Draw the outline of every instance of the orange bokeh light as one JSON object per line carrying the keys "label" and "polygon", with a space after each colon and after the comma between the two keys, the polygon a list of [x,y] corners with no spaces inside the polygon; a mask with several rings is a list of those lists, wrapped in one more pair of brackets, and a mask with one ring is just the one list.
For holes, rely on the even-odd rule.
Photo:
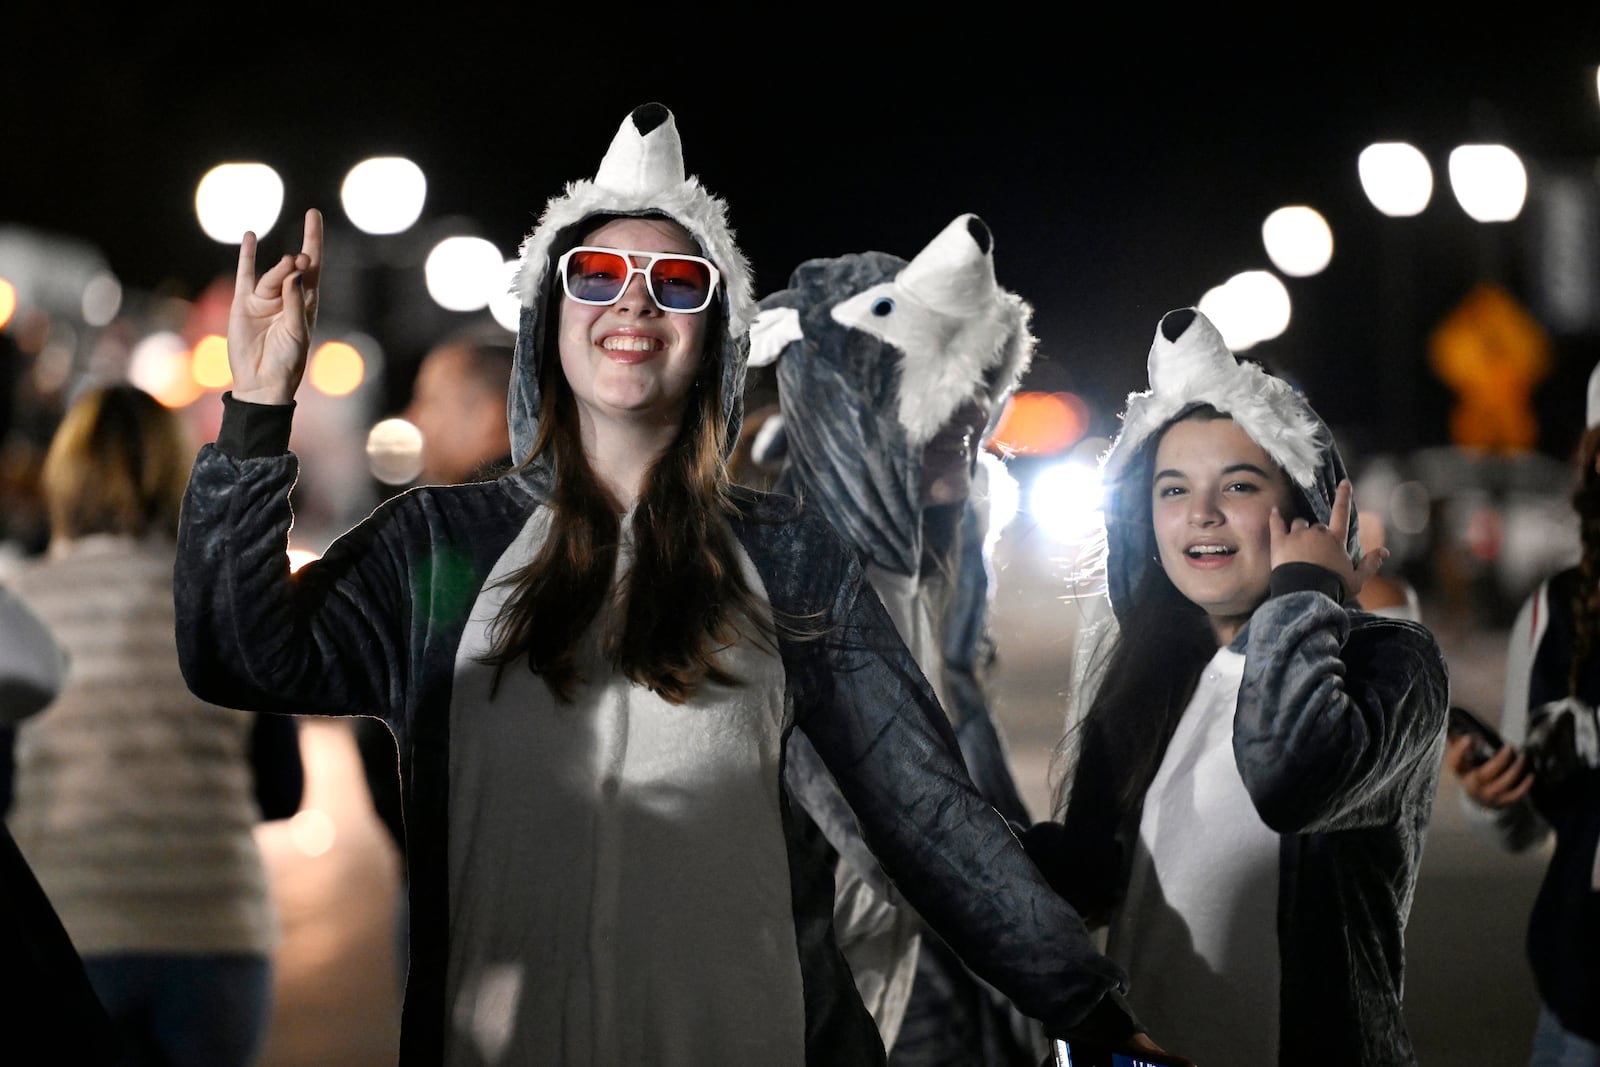
{"label": "orange bokeh light", "polygon": [[1082,438],[1089,428],[1090,414],[1087,403],[1071,392],[1032,392],[1017,392],[1010,399],[988,444],[989,449],[999,455],[1049,455],[1065,450]]}
{"label": "orange bokeh light", "polygon": [[17,305],[16,291],[13,285],[3,278],[0,278],[0,330],[4,329],[9,323],[15,312]]}
{"label": "orange bokeh light", "polygon": [[197,384],[208,389],[226,389],[232,381],[228,358],[226,338],[214,334],[209,334],[201,338],[194,347],[191,362],[192,375]]}
{"label": "orange bokeh light", "polygon": [[308,376],[313,387],[327,395],[336,397],[348,395],[361,385],[365,372],[364,361],[359,351],[352,345],[339,341],[329,341],[319,346],[312,355],[308,371]]}

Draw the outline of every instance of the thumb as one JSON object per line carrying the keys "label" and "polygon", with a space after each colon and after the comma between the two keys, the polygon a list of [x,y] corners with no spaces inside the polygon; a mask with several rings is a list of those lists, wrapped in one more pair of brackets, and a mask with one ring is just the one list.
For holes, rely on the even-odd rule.
{"label": "thumb", "polygon": [[1372,552],[1365,554],[1355,569],[1354,576],[1355,591],[1359,591],[1367,582],[1370,578],[1377,574],[1383,563],[1390,556],[1387,548],[1378,548]]}

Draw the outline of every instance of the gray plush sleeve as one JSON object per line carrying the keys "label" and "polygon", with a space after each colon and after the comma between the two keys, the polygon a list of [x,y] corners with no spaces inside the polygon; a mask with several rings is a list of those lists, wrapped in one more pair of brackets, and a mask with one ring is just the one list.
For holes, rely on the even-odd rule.
{"label": "gray plush sleeve", "polygon": [[1396,818],[1418,775],[1437,774],[1448,704],[1448,681],[1444,658],[1430,632],[1416,623],[1349,612],[1322,593],[1302,591],[1269,598],[1252,616],[1245,639],[1246,664],[1237,706],[1234,733],[1235,757],[1248,792],[1266,825],[1281,833],[1336,830],[1384,824]]}

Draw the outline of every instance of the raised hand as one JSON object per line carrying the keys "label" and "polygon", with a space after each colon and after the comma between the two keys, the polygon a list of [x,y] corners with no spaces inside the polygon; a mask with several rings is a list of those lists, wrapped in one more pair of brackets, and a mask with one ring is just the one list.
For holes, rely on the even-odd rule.
{"label": "raised hand", "polygon": [[287,404],[292,400],[305,370],[311,333],[315,324],[322,259],[323,223],[319,210],[311,209],[306,212],[302,250],[296,255],[284,255],[258,278],[255,273],[257,236],[247,231],[241,241],[234,293],[228,323],[228,352],[235,399],[264,404]]}
{"label": "raised hand", "polygon": [[1347,478],[1337,486],[1328,524],[1311,523],[1300,517],[1286,523],[1275,507],[1269,521],[1271,561],[1273,567],[1292,562],[1306,562],[1318,565],[1337,574],[1344,585],[1346,601],[1353,600],[1390,554],[1384,547],[1364,555],[1359,565],[1353,565],[1346,547],[1352,508],[1353,486]]}

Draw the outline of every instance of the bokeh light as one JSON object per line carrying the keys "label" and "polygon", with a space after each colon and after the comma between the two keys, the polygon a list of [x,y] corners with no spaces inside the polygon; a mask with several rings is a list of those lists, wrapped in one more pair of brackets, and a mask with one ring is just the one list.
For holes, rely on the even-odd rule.
{"label": "bokeh light", "polygon": [[160,331],[149,335],[135,345],[130,355],[128,370],[128,380],[169,408],[183,408],[203,394],[203,389],[193,376],[190,350],[178,333],[169,331]]}
{"label": "bokeh light", "polygon": [[477,237],[456,236],[442,239],[429,254],[424,265],[426,288],[435,302],[447,310],[469,312],[484,309],[504,285],[505,259],[491,242]]}
{"label": "bokeh light", "polygon": [[417,164],[403,157],[386,156],[367,158],[350,169],[341,187],[341,202],[347,216],[356,227],[369,234],[384,235],[400,233],[410,228],[421,215],[426,201],[427,184],[425,176]]}
{"label": "bokeh light", "polygon": [[89,279],[85,286],[81,303],[81,312],[84,320],[88,325],[97,327],[109,324],[116,316],[121,307],[123,296],[122,286],[116,277],[108,272],[101,272]]}
{"label": "bokeh light", "polygon": [[1279,271],[1291,277],[1308,277],[1319,273],[1329,265],[1333,251],[1333,238],[1331,229],[1322,215],[1310,206],[1295,205],[1281,208],[1271,213],[1263,223],[1262,235],[1266,253]]}
{"label": "bokeh light", "polygon": [[1067,392],[1019,391],[1011,396],[986,447],[1002,455],[1051,455],[1070,447],[1086,433],[1090,422],[1088,405],[1077,395]]}
{"label": "bokeh light", "polygon": [[201,180],[196,190],[194,203],[198,221],[205,234],[219,243],[238,244],[246,231],[253,231],[259,237],[267,233],[276,222],[283,205],[284,187],[281,177],[269,166],[259,163],[226,163],[213,168]]}
{"label": "bokeh light", "polygon": [[1382,213],[1391,217],[1409,217],[1421,213],[1429,203],[1433,188],[1432,170],[1424,154],[1412,145],[1402,142],[1380,142],[1368,146],[1358,156],[1358,171],[1362,187],[1370,202]]}
{"label": "bokeh light", "polygon": [[517,269],[520,264],[518,260],[514,259],[504,263],[504,273],[499,291],[491,296],[488,306],[491,315],[500,326],[514,333],[520,328],[521,298],[511,289]]}
{"label": "bokeh light", "polygon": [[1263,341],[1278,337],[1286,330],[1291,318],[1291,302],[1286,288],[1276,276],[1266,271],[1246,271],[1235,275],[1222,285],[1209,290],[1196,306],[1216,327],[1229,347],[1236,352],[1246,350]]}
{"label": "bokeh light", "polygon": [[1078,542],[1093,536],[1103,526],[1101,512],[1103,489],[1098,468],[1080,458],[1055,464],[1039,472],[1033,480],[1028,499],[1028,511],[1037,524],[1049,535],[1062,542]]}
{"label": "bokeh light", "polygon": [[1502,144],[1459,145],[1449,156],[1448,169],[1452,189],[1462,209],[1475,220],[1481,222],[1504,222],[1514,220],[1520,213],[1527,196],[1527,175],[1525,167],[1514,151]]}
{"label": "bokeh light", "polygon": [[327,341],[317,347],[310,357],[307,373],[308,379],[313,387],[323,394],[333,397],[345,396],[355,391],[362,383],[365,377],[365,362],[359,350],[353,345],[344,341]]}
{"label": "bokeh light", "polygon": [[0,278],[0,331],[7,326],[14,315],[17,307],[17,295],[15,287],[4,278]]}
{"label": "bokeh light", "polygon": [[203,388],[220,390],[228,387],[232,381],[226,339],[220,335],[210,334],[202,338],[195,344],[191,360],[191,369],[194,380]]}
{"label": "bokeh light", "polygon": [[369,468],[374,478],[386,485],[403,485],[414,481],[421,473],[423,437],[420,429],[406,419],[394,417],[381,420],[369,430],[366,443],[366,452]]}

